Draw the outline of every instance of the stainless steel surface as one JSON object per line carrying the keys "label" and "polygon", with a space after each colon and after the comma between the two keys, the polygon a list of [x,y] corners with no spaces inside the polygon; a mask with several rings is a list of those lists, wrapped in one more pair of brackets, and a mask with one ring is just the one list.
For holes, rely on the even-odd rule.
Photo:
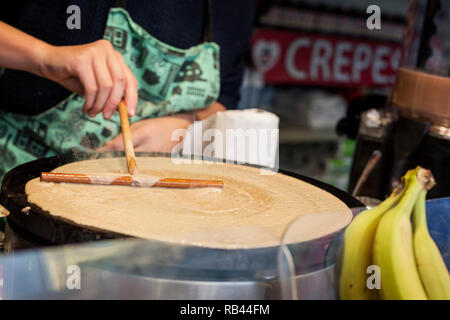
{"label": "stainless steel surface", "polygon": [[[228,282],[210,281],[185,281],[125,275],[108,271],[102,271],[88,273],[93,278],[86,278],[86,283],[97,283],[96,287],[102,288],[101,293],[94,290],[89,290],[89,295],[85,296],[81,294],[75,297],[81,299],[98,298],[99,296],[103,299],[113,298],[128,299],[182,299],[205,300],[211,299],[228,300],[251,300],[282,299],[279,279],[267,281],[232,281]],[[302,300],[332,300],[337,298],[335,288],[336,283],[335,266],[333,265],[318,271],[301,275],[295,277],[298,298]],[[118,283],[122,284],[126,283],[131,290],[124,291],[118,298],[114,293],[119,292]],[[97,282],[100,278],[102,283]]]}
{"label": "stainless steel surface", "polygon": [[[278,249],[268,254],[266,261],[279,262],[269,265],[259,264],[249,273],[236,272],[238,265],[232,263],[227,267],[215,266],[212,260],[203,254],[193,256],[191,251],[163,246],[159,247],[146,241],[137,239],[92,242],[88,244],[52,247],[43,249],[24,250],[0,257],[0,263],[3,267],[4,299],[195,299],[230,299],[234,300],[247,299],[290,299],[282,294],[285,285],[294,285],[297,299],[336,299],[338,255],[341,243],[342,233],[338,233],[333,242],[327,244],[327,251],[322,264],[310,272],[297,272],[278,258],[281,250],[285,253],[287,248],[281,241]],[[450,198],[427,200],[427,217],[431,235],[439,247],[448,266],[450,262],[450,236],[449,232],[450,214]],[[292,256],[305,259],[293,259],[295,270],[301,267],[310,267],[313,260],[308,257],[313,254],[324,244],[319,241],[314,241]],[[67,272],[70,265],[78,265],[80,269],[80,289],[68,289],[67,284],[73,274]],[[246,258],[247,253],[242,251],[242,256],[236,262]],[[290,230],[298,230],[294,222]],[[354,213],[356,214],[365,208],[358,208]]]}
{"label": "stainless steel surface", "polygon": [[[271,284],[263,282],[251,281],[193,281],[157,278],[129,275],[113,272],[106,270],[89,270],[82,287],[88,290],[81,290],[72,297],[78,299],[148,299],[156,300],[159,299],[182,299],[205,300],[211,299],[230,300],[261,300],[265,299],[272,288]],[[128,290],[121,290],[124,286]]]}
{"label": "stainless steel surface", "polygon": [[[286,297],[281,296],[281,284],[278,277],[270,280],[256,279],[249,281],[195,281],[159,278],[148,276],[140,276],[93,267],[80,265],[81,275],[80,289],[67,289],[66,283],[70,275],[64,272],[67,267],[60,264],[54,266],[56,256],[45,254],[45,261],[42,257],[42,252],[33,251],[0,258],[0,262],[5,265],[4,276],[5,289],[3,299],[181,299],[204,300],[212,299],[229,300],[248,300],[281,299]],[[318,271],[295,276],[297,295],[299,299],[336,299],[335,286],[335,266],[333,265]]]}
{"label": "stainless steel surface", "polygon": [[[208,265],[208,257],[192,257],[189,252],[176,249],[169,251],[166,247],[159,249],[153,246],[151,256],[144,249],[150,245],[144,240],[118,240],[71,246],[61,246],[42,249],[24,250],[0,257],[0,262],[4,267],[4,299],[195,299],[222,299],[227,300],[258,299],[290,299],[294,297],[282,295],[283,285],[293,283],[297,293],[295,298],[304,299],[336,299],[334,291],[335,283],[334,264],[311,272],[294,276],[294,270],[280,262],[267,267],[264,263],[257,267],[251,272],[236,272],[236,266],[215,269]],[[80,289],[70,290],[67,285],[73,275],[69,269],[72,265],[80,268]],[[273,262],[285,260],[276,260],[281,250],[276,250],[266,258]],[[201,260],[197,267],[192,267],[191,259]],[[286,270],[282,275],[278,270]]]}

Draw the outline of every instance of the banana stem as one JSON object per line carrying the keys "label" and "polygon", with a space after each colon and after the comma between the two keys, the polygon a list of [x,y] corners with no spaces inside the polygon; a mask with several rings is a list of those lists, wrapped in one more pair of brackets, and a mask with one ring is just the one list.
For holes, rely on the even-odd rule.
{"label": "banana stem", "polygon": [[423,190],[422,190],[419,195],[414,206],[413,213],[413,222],[414,230],[415,230],[420,227],[424,228],[424,230],[428,230],[427,224],[426,213],[426,207],[425,202],[427,191]]}
{"label": "banana stem", "polygon": [[[408,171],[406,175],[405,174],[406,181],[404,182],[406,186],[405,197],[404,195],[397,206],[401,209],[404,215],[411,216],[412,210],[416,205],[421,205],[424,209],[417,207],[425,213],[424,201],[419,201],[421,197],[425,197],[428,190],[432,188],[436,183],[431,171],[418,166],[416,169]],[[425,214],[421,215],[419,214],[417,218],[415,214],[413,219],[419,219],[416,223],[423,223],[422,219],[424,219],[426,225],[426,218]],[[413,202],[410,200],[412,199],[416,200]]]}
{"label": "banana stem", "polygon": [[436,185],[436,182],[430,170],[425,169],[419,166],[416,168],[417,172],[417,179],[422,186],[425,191],[429,190]]}

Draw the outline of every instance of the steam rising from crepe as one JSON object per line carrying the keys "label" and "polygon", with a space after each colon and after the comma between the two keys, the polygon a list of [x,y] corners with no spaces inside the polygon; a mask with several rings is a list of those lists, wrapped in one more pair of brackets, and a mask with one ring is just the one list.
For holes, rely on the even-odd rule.
{"label": "steam rising from crepe", "polygon": [[[282,174],[269,175],[261,175],[259,169],[238,165],[208,162],[197,164],[173,164],[170,158],[158,157],[141,157],[136,159],[140,174],[169,178],[215,179],[224,181],[224,189],[209,188],[197,189],[142,188],[133,187],[44,183],[37,178],[27,182],[26,189],[28,200],[54,215],[64,218],[78,225],[106,230],[136,237],[169,242],[220,248],[246,248],[278,245],[283,234],[290,223],[300,216],[317,215],[316,219],[305,219],[305,231],[290,237],[290,242],[304,241],[320,237],[342,229],[351,221],[352,215],[350,209],[341,201],[327,192],[305,182]],[[87,160],[68,164],[53,170],[62,173],[111,174],[127,173],[126,162],[123,158]]]}

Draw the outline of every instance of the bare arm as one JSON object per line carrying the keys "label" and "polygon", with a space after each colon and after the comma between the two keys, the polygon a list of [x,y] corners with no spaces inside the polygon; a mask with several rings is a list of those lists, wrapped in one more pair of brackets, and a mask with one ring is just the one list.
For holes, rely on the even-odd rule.
{"label": "bare arm", "polygon": [[42,59],[47,44],[7,24],[0,21],[0,66],[7,68],[21,70],[33,73],[40,76],[39,65],[38,61]]}
{"label": "bare arm", "polygon": [[102,111],[104,118],[110,118],[116,110],[119,103],[124,95],[130,116],[134,115],[137,102],[137,82],[133,74],[124,62],[121,54],[115,50],[107,40],[99,40],[89,44],[72,46],[53,46],[0,21],[0,66],[7,68],[20,70],[32,73],[39,76],[47,78],[60,84],[70,90],[86,96],[83,111],[93,117]]}

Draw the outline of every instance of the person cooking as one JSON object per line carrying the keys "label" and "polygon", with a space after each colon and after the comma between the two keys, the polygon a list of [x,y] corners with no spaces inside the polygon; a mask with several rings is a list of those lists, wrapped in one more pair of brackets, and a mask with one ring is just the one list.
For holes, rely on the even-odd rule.
{"label": "person cooking", "polygon": [[[90,151],[123,150],[119,116],[115,111],[120,101],[124,99],[130,116],[133,141],[136,151],[170,152],[177,141],[171,141],[171,134],[175,129],[188,127],[196,118],[201,120],[217,112],[236,106],[243,72],[243,56],[251,35],[254,1],[169,0],[89,1],[44,1],[19,0],[0,12],[0,67],[4,68],[0,80],[0,176],[21,163],[70,151]],[[80,7],[80,28],[68,29],[68,8],[71,4]]]}

